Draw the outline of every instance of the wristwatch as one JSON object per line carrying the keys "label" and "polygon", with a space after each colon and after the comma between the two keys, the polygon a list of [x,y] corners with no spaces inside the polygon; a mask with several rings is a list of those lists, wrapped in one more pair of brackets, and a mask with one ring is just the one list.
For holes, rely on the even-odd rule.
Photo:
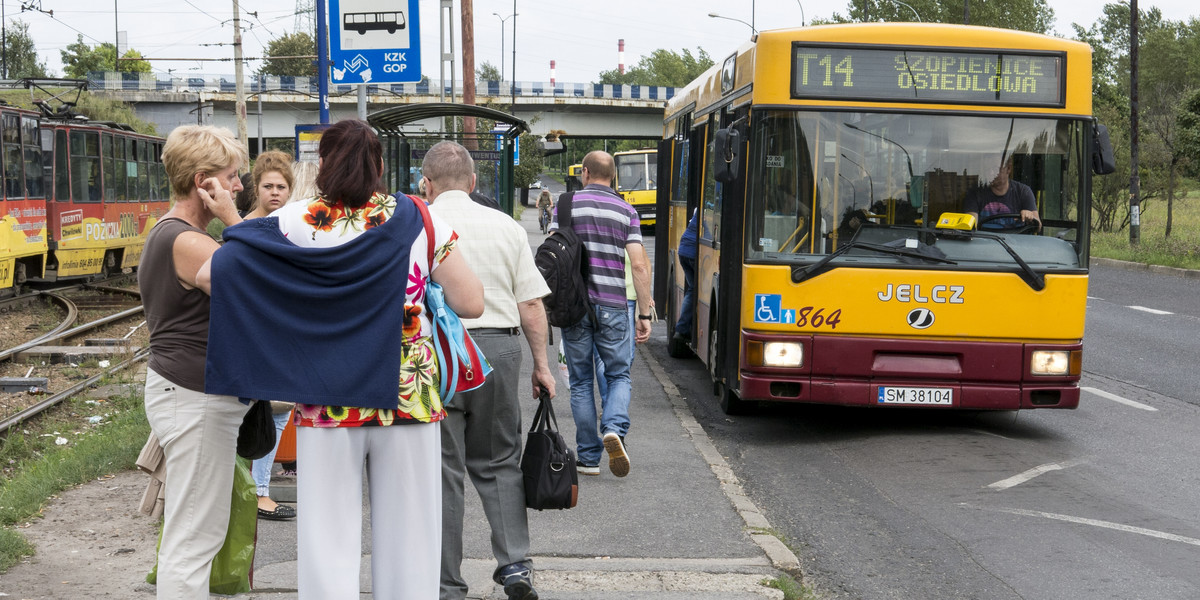
{"label": "wristwatch", "polygon": [[652,315],[643,315],[639,314],[638,317],[641,320],[652,320]]}

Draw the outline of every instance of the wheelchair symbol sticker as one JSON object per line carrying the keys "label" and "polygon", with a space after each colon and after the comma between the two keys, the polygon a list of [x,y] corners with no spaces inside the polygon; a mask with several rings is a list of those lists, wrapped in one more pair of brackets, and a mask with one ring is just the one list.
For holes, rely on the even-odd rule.
{"label": "wheelchair symbol sticker", "polygon": [[777,294],[757,294],[755,297],[755,306],[754,321],[761,323],[795,323],[795,309],[783,309],[781,306],[781,295]]}

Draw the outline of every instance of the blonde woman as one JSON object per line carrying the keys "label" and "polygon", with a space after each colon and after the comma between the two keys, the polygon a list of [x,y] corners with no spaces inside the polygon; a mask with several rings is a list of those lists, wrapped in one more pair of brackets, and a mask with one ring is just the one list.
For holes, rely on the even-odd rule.
{"label": "blonde woman", "polygon": [[145,410],[151,429],[162,445],[166,467],[164,519],[158,556],[157,597],[162,600],[208,600],[212,560],[224,543],[229,519],[238,429],[248,407],[233,396],[206,394],[205,389],[205,360],[210,320],[210,296],[200,274],[219,245],[205,231],[215,217],[228,226],[241,222],[232,196],[243,189],[238,173],[248,159],[243,148],[228,130],[207,126],[181,126],[171,132],[161,153],[172,191],[172,208],[158,221],[147,237],[137,275],[151,341],[144,396]]}

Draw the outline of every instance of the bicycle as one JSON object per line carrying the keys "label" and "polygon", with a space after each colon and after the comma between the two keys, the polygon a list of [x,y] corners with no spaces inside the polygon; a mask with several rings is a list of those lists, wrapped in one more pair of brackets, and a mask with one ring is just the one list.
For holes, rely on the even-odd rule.
{"label": "bicycle", "polygon": [[539,209],[539,224],[542,234],[546,234],[551,220],[551,216],[548,208],[544,207]]}

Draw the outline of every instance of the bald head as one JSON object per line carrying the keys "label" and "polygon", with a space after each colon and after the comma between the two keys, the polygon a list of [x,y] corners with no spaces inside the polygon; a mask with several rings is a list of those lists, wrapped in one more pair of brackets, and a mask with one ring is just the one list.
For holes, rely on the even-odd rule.
{"label": "bald head", "polygon": [[436,144],[427,151],[422,166],[422,174],[432,183],[439,193],[450,190],[457,190],[469,193],[474,187],[475,180],[474,161],[465,147],[453,141],[443,141]]}
{"label": "bald head", "polygon": [[615,173],[614,159],[609,153],[600,150],[589,152],[582,161],[583,173],[581,177],[582,181],[585,185],[594,183],[612,187]]}

